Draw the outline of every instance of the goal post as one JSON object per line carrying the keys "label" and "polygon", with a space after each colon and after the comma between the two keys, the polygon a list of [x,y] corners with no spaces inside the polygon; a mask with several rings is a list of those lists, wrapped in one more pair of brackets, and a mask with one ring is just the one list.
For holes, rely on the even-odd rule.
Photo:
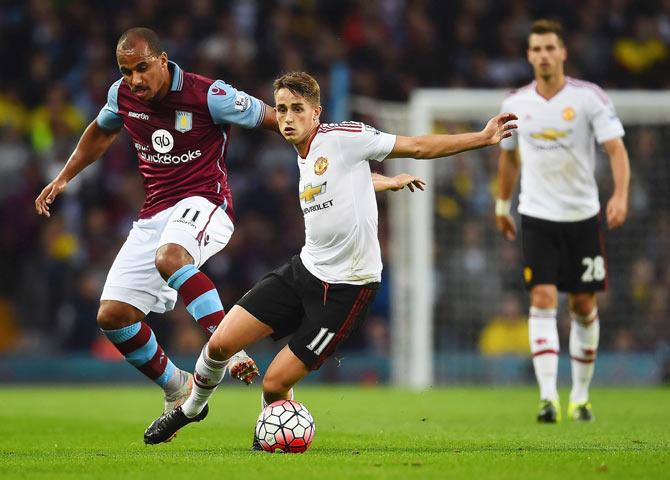
{"label": "goal post", "polygon": [[[385,164],[386,171],[393,174],[405,171],[421,177],[428,183],[428,193],[417,195],[389,195],[390,266],[391,288],[391,380],[396,385],[419,390],[435,384],[435,365],[436,359],[434,321],[435,311],[434,246],[435,238],[434,218],[436,199],[430,191],[435,183],[435,162],[396,159]],[[420,89],[413,92],[407,104],[381,102],[366,98],[352,98],[352,112],[375,121],[378,128],[391,133],[417,135],[433,133],[436,121],[468,123],[476,129],[481,128],[488,119],[498,113],[503,99],[510,90],[462,89]],[[670,92],[632,90],[628,91],[610,90],[608,92],[624,125],[649,126],[670,125]]]}

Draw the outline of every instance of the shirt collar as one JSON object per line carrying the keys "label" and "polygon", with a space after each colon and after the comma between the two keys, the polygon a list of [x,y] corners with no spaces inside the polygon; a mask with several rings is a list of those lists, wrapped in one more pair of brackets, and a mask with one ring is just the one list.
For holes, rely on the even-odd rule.
{"label": "shirt collar", "polygon": [[173,61],[168,61],[168,67],[172,72],[172,80],[170,88],[171,91],[181,91],[183,86],[183,78],[184,74],[182,69]]}

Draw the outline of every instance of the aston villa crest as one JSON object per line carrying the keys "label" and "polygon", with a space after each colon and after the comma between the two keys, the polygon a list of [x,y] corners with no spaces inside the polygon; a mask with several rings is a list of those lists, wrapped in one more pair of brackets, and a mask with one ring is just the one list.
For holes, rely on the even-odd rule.
{"label": "aston villa crest", "polygon": [[325,157],[319,157],[316,161],[314,165],[314,171],[316,175],[321,175],[327,170],[328,166],[328,159]]}
{"label": "aston villa crest", "polygon": [[175,124],[175,130],[182,133],[189,132],[192,128],[192,112],[180,111],[176,111]]}

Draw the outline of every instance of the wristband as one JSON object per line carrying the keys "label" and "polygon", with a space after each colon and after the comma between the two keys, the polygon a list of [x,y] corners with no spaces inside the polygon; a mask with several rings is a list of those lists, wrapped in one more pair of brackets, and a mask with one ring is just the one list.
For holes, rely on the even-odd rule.
{"label": "wristband", "polygon": [[495,204],[495,216],[506,216],[510,214],[512,200],[505,200],[498,198]]}

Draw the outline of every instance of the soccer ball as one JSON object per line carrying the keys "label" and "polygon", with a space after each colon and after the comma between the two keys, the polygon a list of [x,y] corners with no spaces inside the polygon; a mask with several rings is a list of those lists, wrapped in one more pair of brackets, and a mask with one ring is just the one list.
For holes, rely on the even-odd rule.
{"label": "soccer ball", "polygon": [[304,405],[294,400],[280,400],[270,404],[262,410],[258,418],[256,428],[256,435],[263,450],[270,452],[280,451],[287,453],[304,453],[312,442],[315,432],[315,426],[312,416]]}

